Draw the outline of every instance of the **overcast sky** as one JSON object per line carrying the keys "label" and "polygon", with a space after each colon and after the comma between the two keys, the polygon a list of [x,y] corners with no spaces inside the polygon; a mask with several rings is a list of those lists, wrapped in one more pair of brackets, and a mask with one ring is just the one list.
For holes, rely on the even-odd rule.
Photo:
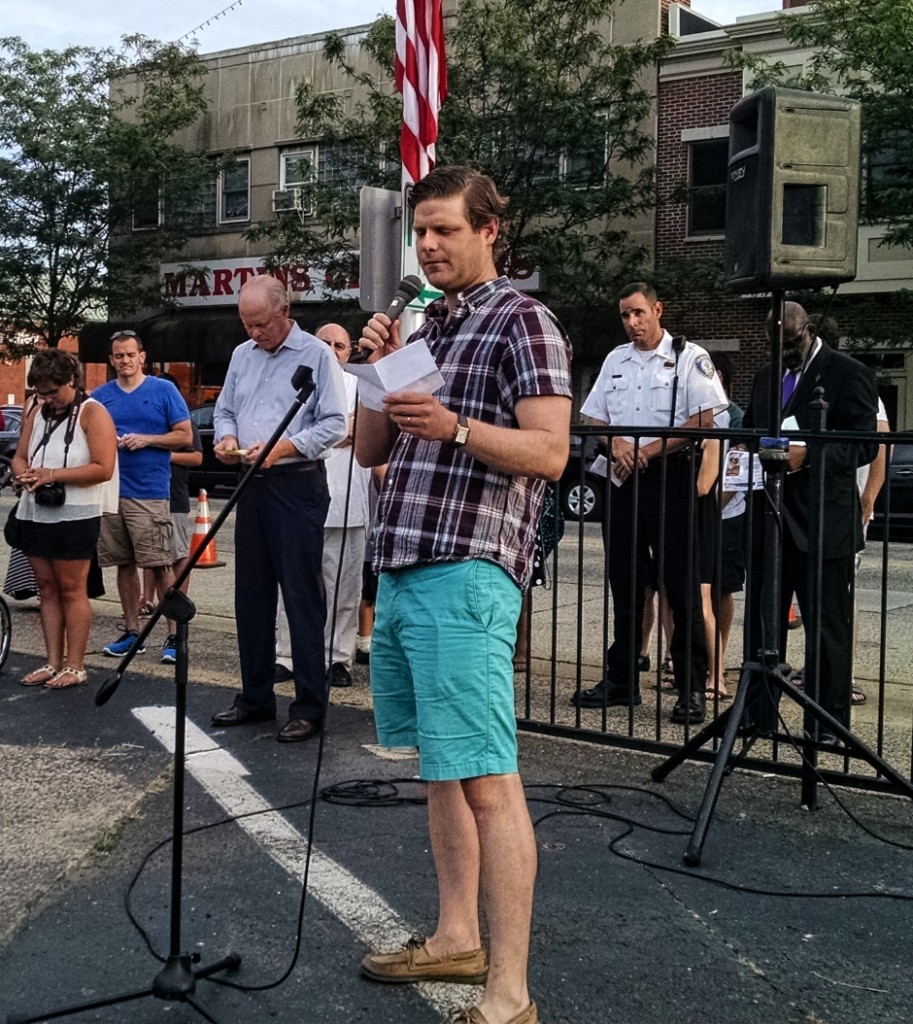
{"label": "overcast sky", "polygon": [[[115,45],[123,35],[137,33],[161,40],[174,40],[194,31],[202,53],[368,23],[379,13],[393,13],[396,0],[240,0],[231,10],[232,0],[123,0],[0,0],[0,35],[21,36],[32,49],[60,49],[73,44],[93,46]],[[692,0],[693,9],[721,23],[734,21],[738,16],[781,8],[781,0]]]}

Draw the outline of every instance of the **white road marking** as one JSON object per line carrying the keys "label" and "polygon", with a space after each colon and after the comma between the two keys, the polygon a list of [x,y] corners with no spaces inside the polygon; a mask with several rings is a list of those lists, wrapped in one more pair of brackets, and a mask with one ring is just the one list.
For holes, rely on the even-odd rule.
{"label": "white road marking", "polygon": [[[257,814],[239,819],[235,824],[250,835],[292,878],[303,879],[307,840],[282,814],[270,810],[270,804],[243,778],[249,775],[247,768],[219,745],[216,740],[188,720],[186,724],[186,770],[230,816]],[[340,865],[313,847],[309,872],[309,895],[319,901],[370,950],[396,949],[413,930],[377,893]],[[414,987],[435,1011],[447,1016],[466,1005],[479,990],[475,987],[468,996],[466,986],[422,982]],[[168,751],[173,753],[175,744],[174,709],[166,707],[134,708],[133,713]]]}

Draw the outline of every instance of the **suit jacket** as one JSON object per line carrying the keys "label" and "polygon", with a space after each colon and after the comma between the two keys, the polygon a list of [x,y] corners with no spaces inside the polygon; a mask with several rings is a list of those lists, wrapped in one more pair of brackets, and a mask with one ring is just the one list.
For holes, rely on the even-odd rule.
{"label": "suit jacket", "polygon": [[[823,558],[849,557],[862,548],[864,543],[856,478],[857,466],[869,464],[878,452],[877,442],[816,444],[811,442],[806,461],[800,470],[786,475],[783,491],[784,516],[794,541],[801,551],[807,551],[809,518],[815,499],[812,486],[816,464],[825,457],[823,508]],[[782,419],[794,415],[801,430],[817,427],[818,410],[810,408],[816,388],[822,387],[827,405],[825,430],[874,432],[876,428],[877,392],[873,374],[861,363],[823,344],[807,367],[783,412]],[[751,402],[744,418],[744,426],[769,429],[770,364],[758,371],[753,385]]]}

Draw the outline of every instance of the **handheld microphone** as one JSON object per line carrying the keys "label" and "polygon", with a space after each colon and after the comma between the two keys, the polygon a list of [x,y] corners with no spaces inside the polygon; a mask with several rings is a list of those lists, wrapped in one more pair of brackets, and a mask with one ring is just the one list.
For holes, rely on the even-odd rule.
{"label": "handheld microphone", "polygon": [[392,322],[398,319],[409,303],[419,295],[423,287],[421,279],[415,275],[407,275],[400,282],[390,304],[385,312]]}

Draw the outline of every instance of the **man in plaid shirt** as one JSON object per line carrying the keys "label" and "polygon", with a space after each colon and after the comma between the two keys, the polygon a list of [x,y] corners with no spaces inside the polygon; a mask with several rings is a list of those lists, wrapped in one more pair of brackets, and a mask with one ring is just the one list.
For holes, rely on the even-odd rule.
{"label": "man in plaid shirt", "polygon": [[[481,1002],[456,1018],[469,1024],[536,1024],[539,1015],[528,993],[526,974],[536,858],[534,835],[518,771],[512,664],[522,589],[528,584],[546,480],[558,480],[568,458],[571,388],[569,344],[550,311],[516,291],[495,269],[495,249],[506,202],[489,178],[469,168],[442,166],[415,185],[410,196],[419,260],[428,281],[445,295],[428,308],[426,322],[408,341],[425,341],[446,383],[435,395],[406,391],[388,395],[383,413],[360,407],[356,432],[356,457],[366,467],[390,463],[379,504],[374,569],[380,574],[371,657],[372,687],[379,740],[389,746],[418,746],[421,777],[428,781],[429,824],[440,897],[438,925],[427,941],[418,935],[395,953],[366,956],[361,968],[368,977],[387,982],[440,981],[487,983]],[[377,313],[364,329],[361,342],[373,363],[402,347],[398,324]],[[490,959],[481,947],[478,909],[480,887],[490,935]]]}

